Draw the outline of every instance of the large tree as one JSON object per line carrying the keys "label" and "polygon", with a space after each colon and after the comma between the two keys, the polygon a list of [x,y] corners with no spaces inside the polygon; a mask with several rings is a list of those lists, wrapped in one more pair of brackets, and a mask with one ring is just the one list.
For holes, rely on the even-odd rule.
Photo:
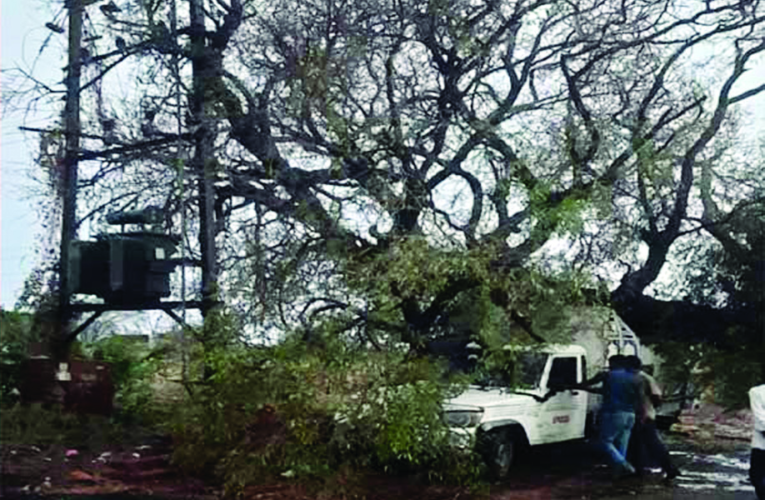
{"label": "large tree", "polygon": [[[737,105],[765,90],[765,81],[744,88],[739,81],[765,54],[765,12],[759,1],[577,0],[568,1],[366,0],[206,1],[202,20],[182,6],[176,23],[169,0],[144,0],[88,7],[83,160],[88,160],[81,181],[83,223],[125,203],[162,202],[178,229],[178,215],[204,192],[198,178],[215,178],[213,202],[222,295],[254,323],[293,325],[340,313],[346,327],[371,338],[377,330],[416,345],[436,333],[458,301],[480,296],[519,318],[529,297],[543,297],[544,280],[535,279],[552,243],[563,241],[572,248],[560,265],[596,274],[610,263],[621,262],[621,279],[609,295],[615,307],[629,318],[639,318],[658,304],[644,292],[657,278],[677,240],[705,231],[731,252],[743,252],[756,263],[755,250],[738,236],[748,212],[760,206],[762,187],[753,171],[740,172],[726,162],[735,143]],[[698,52],[712,48],[715,56],[705,67],[717,77],[697,80]],[[704,308],[724,329],[735,319],[719,304]],[[729,189],[745,173],[753,180]],[[197,219],[190,218],[189,231],[197,230]],[[116,85],[130,75],[130,86]]]}

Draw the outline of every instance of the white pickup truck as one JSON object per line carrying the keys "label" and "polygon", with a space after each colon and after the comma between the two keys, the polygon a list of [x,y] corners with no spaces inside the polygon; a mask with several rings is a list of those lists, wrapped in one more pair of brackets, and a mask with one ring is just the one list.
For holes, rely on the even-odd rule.
{"label": "white pickup truck", "polygon": [[532,348],[504,347],[509,350],[516,350],[516,380],[503,379],[501,373],[468,387],[466,391],[444,403],[445,418],[452,431],[452,443],[459,448],[478,451],[486,462],[492,475],[497,478],[505,477],[517,455],[527,447],[581,439],[594,427],[601,396],[582,390],[556,390],[587,380],[606,367],[608,358],[615,354],[635,354],[655,362],[651,352],[641,346],[638,338],[616,314],[606,309],[592,310],[573,316],[569,326],[573,345],[548,344]]}
{"label": "white pickup truck", "polygon": [[476,448],[486,462],[493,477],[502,478],[507,475],[517,454],[527,447],[584,438],[588,419],[588,392],[581,390],[566,390],[555,392],[555,388],[585,381],[587,351],[582,347],[574,345],[561,346],[548,345],[541,348],[518,353],[517,359],[520,364],[521,383],[515,388],[503,387],[500,381],[487,381],[485,385],[472,385],[464,392],[444,404],[445,418],[452,431],[452,441],[455,446],[465,449]]}

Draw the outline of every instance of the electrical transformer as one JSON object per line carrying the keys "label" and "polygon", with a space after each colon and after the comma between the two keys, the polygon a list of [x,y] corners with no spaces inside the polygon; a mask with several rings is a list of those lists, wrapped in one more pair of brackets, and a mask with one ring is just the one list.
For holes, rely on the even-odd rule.
{"label": "electrical transformer", "polygon": [[99,296],[108,304],[121,305],[138,305],[157,302],[163,297],[170,297],[170,275],[178,264],[177,260],[171,258],[181,238],[156,231],[143,229],[131,232],[124,232],[125,224],[156,225],[162,221],[162,211],[154,206],[142,210],[114,213],[107,216],[107,223],[123,226],[123,231],[115,233],[105,233],[98,235],[94,241],[73,241],[70,253],[70,277],[71,293]]}

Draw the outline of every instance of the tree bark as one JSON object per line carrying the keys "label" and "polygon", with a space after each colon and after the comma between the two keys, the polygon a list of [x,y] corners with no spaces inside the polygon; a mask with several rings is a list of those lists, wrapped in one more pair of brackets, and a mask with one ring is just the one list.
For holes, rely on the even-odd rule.
{"label": "tree bark", "polygon": [[192,169],[197,176],[198,192],[198,207],[200,215],[199,241],[202,260],[202,315],[206,317],[217,299],[217,268],[215,238],[213,174],[212,167],[214,162],[213,151],[215,135],[211,123],[207,116],[206,97],[207,86],[215,77],[214,65],[206,46],[204,6],[202,0],[190,0],[190,9],[193,85],[190,101],[190,109],[193,123],[196,128],[194,135],[195,150],[192,162]]}

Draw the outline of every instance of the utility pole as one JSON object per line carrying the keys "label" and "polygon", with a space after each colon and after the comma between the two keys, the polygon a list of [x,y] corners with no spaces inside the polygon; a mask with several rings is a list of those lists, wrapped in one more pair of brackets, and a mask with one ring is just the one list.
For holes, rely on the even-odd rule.
{"label": "utility pole", "polygon": [[76,210],[78,171],[78,162],[80,151],[80,99],[82,23],[83,9],[82,0],[66,0],[65,4],[69,10],[68,61],[66,80],[66,100],[64,116],[65,136],[65,153],[62,183],[63,206],[59,271],[59,303],[57,336],[54,340],[54,355],[60,359],[66,358],[69,346],[66,341],[71,317],[70,300],[69,263],[71,242],[76,238]]}
{"label": "utility pole", "polygon": [[195,151],[191,164],[194,171],[198,177],[198,204],[200,215],[200,226],[199,239],[202,261],[202,313],[205,318],[217,299],[217,276],[215,238],[213,174],[211,166],[213,158],[214,135],[206,110],[206,91],[208,84],[216,75],[206,44],[205,16],[203,0],[190,0],[190,21],[192,56],[193,87],[190,103],[193,126],[197,129],[194,133]]}

